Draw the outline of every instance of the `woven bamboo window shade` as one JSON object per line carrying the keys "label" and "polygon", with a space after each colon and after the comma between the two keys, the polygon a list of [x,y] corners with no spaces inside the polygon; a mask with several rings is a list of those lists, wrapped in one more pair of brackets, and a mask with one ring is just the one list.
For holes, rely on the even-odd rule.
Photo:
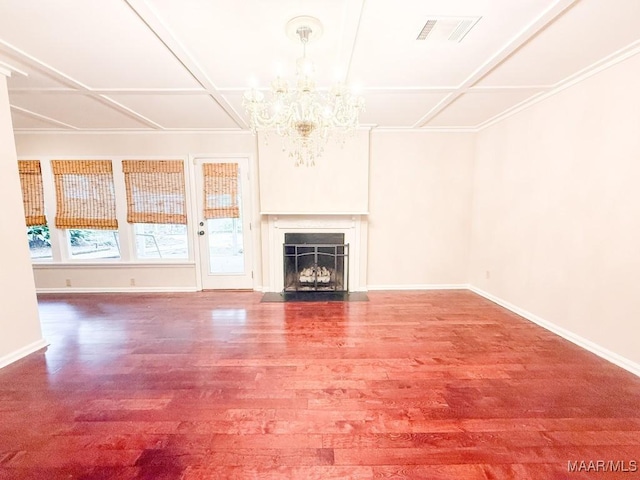
{"label": "woven bamboo window shade", "polygon": [[240,218],[238,198],[238,163],[203,163],[204,189],[204,216],[207,219],[226,218]]}
{"label": "woven bamboo window shade", "polygon": [[26,226],[33,226],[46,225],[47,221],[45,216],[43,186],[40,160],[20,160],[18,163],[25,215]]}
{"label": "woven bamboo window shade", "polygon": [[175,161],[161,160],[123,160],[122,167],[125,178],[127,201],[127,222],[132,223],[177,224],[187,224],[185,201],[185,183],[183,162],[179,160]]}
{"label": "woven bamboo window shade", "polygon": [[63,229],[117,229],[118,225],[116,217],[115,198],[111,160],[52,160],[51,163],[54,176],[56,191],[57,211],[55,222],[57,227]]}

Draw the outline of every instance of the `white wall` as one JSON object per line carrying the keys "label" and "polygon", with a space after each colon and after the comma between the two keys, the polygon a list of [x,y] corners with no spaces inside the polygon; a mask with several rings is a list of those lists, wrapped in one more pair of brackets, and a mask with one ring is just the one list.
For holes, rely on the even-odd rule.
{"label": "white wall", "polygon": [[[196,156],[223,157],[245,156],[250,160],[252,188],[257,191],[258,179],[255,136],[247,132],[211,133],[168,133],[150,132],[146,133],[105,133],[101,134],[67,133],[16,134],[16,147],[20,158],[40,159],[44,158],[123,157],[162,159],[168,157],[185,159],[187,171],[194,167],[190,160]],[[145,264],[141,262],[119,262],[109,265],[96,263],[74,266],[73,261],[62,264],[39,264],[34,269],[36,285],[40,291],[57,291],[61,290],[76,291],[159,291],[163,290],[182,291],[195,290],[197,286],[197,267],[194,259],[175,265]],[[252,195],[252,223],[260,226],[258,195]],[[261,267],[260,248],[256,248],[254,270],[256,280],[261,278]],[[187,192],[193,205],[191,177],[186,171]],[[254,245],[260,246],[260,229],[252,229]],[[196,230],[194,217],[190,215],[191,234]],[[66,287],[68,279],[72,287]],[[131,286],[133,278],[135,286]]]}
{"label": "white wall", "polygon": [[192,154],[203,154],[234,155],[249,154],[255,157],[255,138],[249,132],[227,133],[169,133],[151,132],[90,134],[86,133],[70,132],[68,133],[17,133],[15,141],[18,155],[22,156],[55,155],[69,155],[73,156],[92,155],[106,156],[111,155],[136,155],[140,156],[149,155],[160,156],[164,155],[185,156]]}
{"label": "white wall", "polygon": [[474,146],[474,133],[395,132],[374,130],[371,137],[369,241],[368,288],[406,288],[448,286],[466,284],[471,217],[471,198]]}
{"label": "white wall", "polygon": [[275,133],[271,134],[266,142],[264,138],[260,138],[258,143],[260,172],[260,202],[263,213],[299,213],[303,214],[332,213],[364,213],[368,211],[369,130],[359,130],[351,137],[347,137],[343,145],[331,140],[313,167],[301,166],[295,167],[295,160],[282,150],[282,141]]}
{"label": "white wall", "polygon": [[46,345],[42,337],[40,326],[30,257],[24,233],[26,232],[20,184],[7,90],[6,77],[0,72],[0,176],[2,183],[0,190],[0,227],[2,231],[0,238],[0,249],[3,253],[0,271],[0,367],[12,362]]}
{"label": "white wall", "polygon": [[478,135],[474,189],[473,220],[469,277],[472,285],[586,341],[635,363],[640,364],[639,332],[640,306],[640,109],[640,56],[636,55],[482,132]]}
{"label": "white wall", "polygon": [[[247,133],[194,134],[124,133],[102,134],[17,134],[16,139],[19,155],[24,158],[102,156],[181,156],[185,158],[198,154],[227,155],[248,154],[254,159],[253,172],[257,173],[256,142],[260,153],[260,171],[252,177],[254,206],[254,225],[261,225],[263,229],[255,228],[256,279],[267,278],[266,234],[260,242],[260,235],[267,227],[258,212],[350,213],[370,211],[370,215],[361,216],[366,234],[367,219],[370,223],[367,263],[361,270],[368,273],[367,283],[374,288],[392,288],[457,285],[466,283],[474,135],[470,133],[372,132],[361,130],[341,148],[332,144],[314,167],[294,167],[292,159],[282,154],[279,138],[272,138],[267,146]],[[67,278],[72,282],[71,290],[128,290],[195,289],[196,267],[148,267],[122,264],[101,268],[95,265],[76,267],[67,264],[35,267],[37,285],[42,291],[65,290]],[[337,179],[325,198],[321,197],[323,186]],[[402,252],[397,251],[397,240],[404,240]],[[255,289],[268,284],[257,279]],[[131,278],[135,278],[136,288],[130,288]],[[313,192],[305,198],[305,188]]]}
{"label": "white wall", "polygon": [[98,262],[77,264],[33,264],[33,271],[35,282],[40,293],[68,291],[79,292],[130,291],[196,291],[195,273],[195,266],[186,262],[182,263],[170,263],[162,265],[155,263],[150,264],[118,262],[106,267]]}

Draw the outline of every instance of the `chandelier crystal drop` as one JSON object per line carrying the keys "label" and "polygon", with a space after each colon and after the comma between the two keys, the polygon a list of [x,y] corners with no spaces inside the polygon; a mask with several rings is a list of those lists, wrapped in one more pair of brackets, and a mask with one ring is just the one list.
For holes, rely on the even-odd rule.
{"label": "chandelier crystal drop", "polygon": [[331,137],[344,141],[345,135],[353,133],[358,126],[358,116],[364,108],[364,99],[360,96],[353,94],[345,84],[339,82],[324,93],[317,90],[313,78],[315,67],[306,55],[306,47],[312,36],[322,30],[319,21],[311,17],[297,17],[289,22],[288,26],[293,25],[295,34],[303,46],[303,56],[296,61],[296,76],[294,85],[290,87],[289,82],[278,76],[272,83],[268,99],[260,90],[253,88],[244,93],[243,105],[249,116],[252,133],[274,131],[283,138],[283,148],[295,161],[296,166],[302,165],[313,166]]}

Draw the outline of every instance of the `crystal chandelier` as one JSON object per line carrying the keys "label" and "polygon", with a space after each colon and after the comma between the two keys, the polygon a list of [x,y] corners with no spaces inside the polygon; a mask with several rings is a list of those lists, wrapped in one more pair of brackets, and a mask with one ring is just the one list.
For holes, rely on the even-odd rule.
{"label": "crystal chandelier", "polygon": [[256,88],[245,91],[243,105],[249,116],[252,133],[274,131],[283,138],[283,151],[287,151],[295,161],[296,166],[302,165],[311,166],[315,165],[315,160],[321,155],[328,140],[333,137],[343,140],[345,135],[354,132],[358,125],[358,115],[364,108],[364,99],[360,96],[353,94],[345,84],[339,83],[330,88],[326,93],[317,91],[312,77],[315,69],[313,64],[306,56],[306,47],[310,40],[318,37],[322,30],[320,22],[315,17],[295,17],[287,23],[287,29],[291,36],[295,35],[302,45],[303,55],[297,60],[295,84],[291,88],[287,81],[278,76],[272,83],[269,98]]}

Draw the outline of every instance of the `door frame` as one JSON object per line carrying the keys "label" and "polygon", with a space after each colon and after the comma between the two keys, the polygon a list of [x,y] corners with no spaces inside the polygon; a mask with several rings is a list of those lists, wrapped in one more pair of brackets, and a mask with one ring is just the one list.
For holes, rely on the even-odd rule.
{"label": "door frame", "polygon": [[249,239],[250,253],[250,261],[245,264],[252,276],[251,289],[255,291],[256,281],[256,244],[254,232],[254,219],[253,214],[254,206],[253,202],[252,165],[252,158],[250,154],[189,154],[190,183],[192,186],[190,194],[192,208],[190,213],[193,220],[191,227],[191,236],[195,267],[196,287],[198,291],[204,290],[202,259],[201,255],[207,254],[201,251],[201,243],[198,232],[201,228],[199,224],[203,216],[200,210],[200,188],[202,179],[197,177],[201,174],[198,164],[204,161],[223,162],[227,160],[236,162],[245,160],[247,168],[247,189],[242,191],[243,205],[243,213],[248,218],[249,231],[243,234]]}

